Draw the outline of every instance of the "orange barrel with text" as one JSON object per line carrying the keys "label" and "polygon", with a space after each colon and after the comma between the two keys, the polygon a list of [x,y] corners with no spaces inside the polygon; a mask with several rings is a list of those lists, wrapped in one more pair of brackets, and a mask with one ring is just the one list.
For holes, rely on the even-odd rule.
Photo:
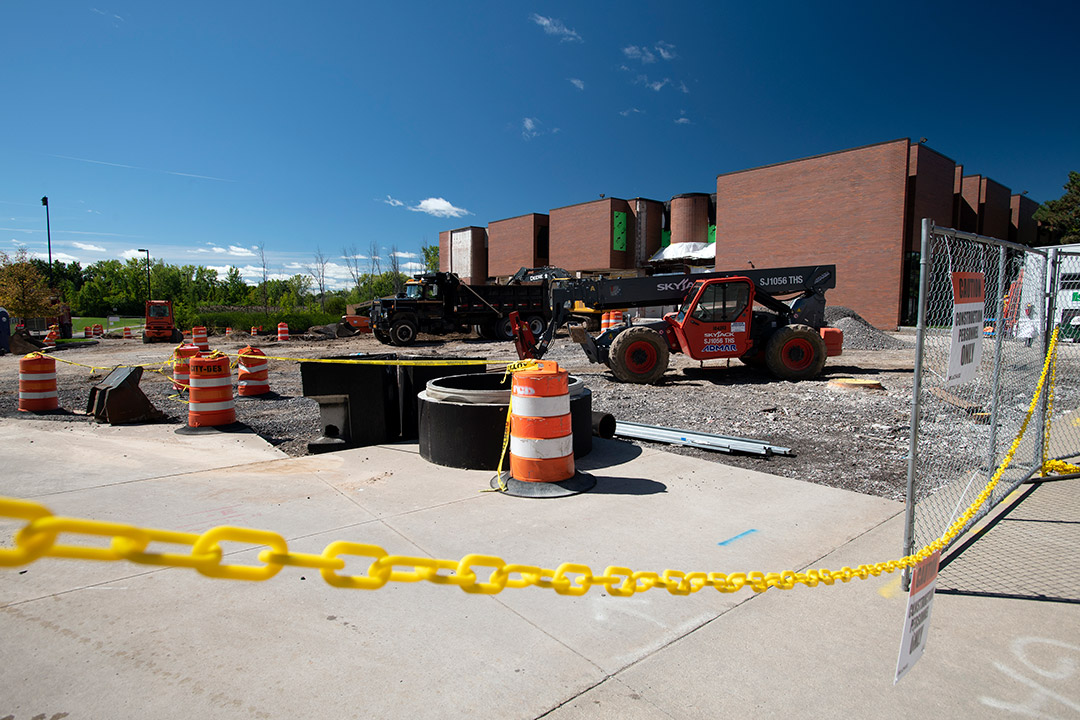
{"label": "orange barrel with text", "polygon": [[84,339],[93,337],[93,332],[91,326],[83,326],[83,335]]}
{"label": "orange barrel with text", "polygon": [[285,341],[289,340],[289,326],[283,322],[278,324],[277,329],[277,337],[278,341]]}
{"label": "orange barrel with text", "polygon": [[243,396],[256,396],[271,392],[268,380],[268,363],[263,352],[257,348],[248,346],[241,349],[238,355],[238,395]]}
{"label": "orange barrel with text", "polygon": [[103,326],[99,324],[95,324],[93,327],[93,335],[96,337],[101,337],[104,333]]}
{"label": "orange barrel with text", "polygon": [[200,352],[196,346],[189,344],[181,344],[174,349],[173,356],[173,387],[180,392],[188,388],[190,376],[190,371],[189,367],[191,358],[199,356]]}
{"label": "orange barrel with text", "polygon": [[132,339],[132,333],[130,327],[125,326],[123,330],[123,338],[126,339]]}
{"label": "orange barrel with text", "polygon": [[511,393],[510,476],[517,480],[527,482],[559,482],[575,477],[575,468],[567,372],[551,361],[541,361],[536,368],[513,373]]}
{"label": "orange barrel with text", "polygon": [[199,348],[203,352],[209,352],[209,346],[207,338],[207,331],[206,327],[198,326],[192,328],[192,344]]}
{"label": "orange barrel with text", "polygon": [[193,427],[211,427],[231,424],[235,422],[235,402],[233,394],[231,369],[228,355],[215,355],[206,357],[197,356],[190,359],[189,396],[188,405],[189,411],[188,426]]}
{"label": "orange barrel with text", "polygon": [[53,358],[39,354],[35,354],[19,359],[19,402],[18,409],[22,411],[37,412],[53,410],[59,408],[55,369],[56,363]]}

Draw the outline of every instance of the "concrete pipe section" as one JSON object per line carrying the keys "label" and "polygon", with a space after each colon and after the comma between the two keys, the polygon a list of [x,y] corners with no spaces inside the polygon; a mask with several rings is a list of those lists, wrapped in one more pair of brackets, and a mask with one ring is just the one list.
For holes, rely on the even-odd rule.
{"label": "concrete pipe section", "polygon": [[[504,468],[508,467],[508,453],[502,454],[510,399],[511,378],[500,373],[449,376],[431,380],[418,396],[419,410],[419,448],[421,457],[434,464],[450,467],[483,470],[497,470],[501,459]],[[578,459],[592,451],[592,425],[591,392],[578,377],[570,376],[569,381],[570,405],[574,455]]]}

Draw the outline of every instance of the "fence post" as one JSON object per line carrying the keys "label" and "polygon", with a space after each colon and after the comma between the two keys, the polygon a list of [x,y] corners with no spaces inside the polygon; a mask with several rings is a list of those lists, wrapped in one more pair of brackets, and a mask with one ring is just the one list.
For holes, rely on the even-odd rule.
{"label": "fence post", "polygon": [[[905,557],[914,553],[914,529],[916,500],[914,491],[917,462],[917,449],[921,404],[921,393],[922,371],[925,336],[927,296],[930,268],[930,241],[934,227],[932,219],[924,218],[922,222],[922,232],[920,258],[920,275],[917,320],[914,377],[913,382],[907,476],[906,499],[906,513],[903,554]],[[904,591],[908,591],[910,586],[910,571],[906,567],[901,578]]]}
{"label": "fence post", "polygon": [[[1044,362],[1050,346],[1050,342],[1055,326],[1056,302],[1060,280],[1060,263],[1059,254],[1057,248],[1051,248],[1047,262],[1050,274],[1043,305],[1044,309],[1043,347],[1042,358]],[[1049,409],[1048,400],[1049,395],[1052,390],[1049,386],[1049,377],[1045,386],[1039,400],[1039,433],[1034,464],[1040,476],[1043,474],[1042,465],[1047,456],[1048,446],[1047,430],[1048,426],[1048,420],[1047,413]]]}
{"label": "fence post", "polygon": [[991,479],[996,469],[996,458],[1000,394],[1001,360],[1004,337],[1004,308],[1006,257],[1006,249],[1003,245],[998,247],[999,257],[997,279],[995,321],[995,350],[994,354],[993,389],[991,408],[990,427],[991,431],[987,464],[987,481]]}

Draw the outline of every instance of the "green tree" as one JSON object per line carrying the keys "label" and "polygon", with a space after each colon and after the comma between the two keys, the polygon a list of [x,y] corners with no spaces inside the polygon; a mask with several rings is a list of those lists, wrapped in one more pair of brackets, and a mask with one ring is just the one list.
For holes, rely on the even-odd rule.
{"label": "green tree", "polygon": [[227,272],[226,277],[222,285],[223,295],[223,299],[226,304],[236,305],[244,302],[248,292],[248,288],[239,269],[234,266],[230,266]]}
{"label": "green tree", "polygon": [[1034,218],[1045,226],[1050,232],[1052,237],[1062,244],[1080,243],[1080,172],[1070,171],[1068,181],[1064,186],[1065,193],[1058,199],[1044,202],[1034,213]]}
{"label": "green tree", "polygon": [[435,272],[439,271],[440,257],[440,250],[438,245],[425,245],[421,247],[423,255],[426,271]]}
{"label": "green tree", "polygon": [[14,317],[25,318],[45,317],[51,314],[54,307],[50,302],[50,295],[45,279],[34,264],[28,258],[28,251],[20,247],[13,258],[0,250],[0,305],[6,308]]}

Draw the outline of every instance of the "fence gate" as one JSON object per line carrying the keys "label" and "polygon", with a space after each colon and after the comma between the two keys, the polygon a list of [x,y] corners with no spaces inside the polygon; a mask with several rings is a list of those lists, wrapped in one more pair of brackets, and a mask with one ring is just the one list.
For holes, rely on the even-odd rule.
{"label": "fence gate", "polygon": [[1019,432],[1039,380],[1052,333],[1059,328],[1056,369],[1050,391],[1043,393],[1019,449],[991,496],[968,525],[975,523],[1022,482],[1040,473],[1045,459],[1068,459],[1080,456],[1080,394],[1077,390],[1080,371],[1080,257],[1080,253],[1030,248],[991,238],[934,226],[931,220],[923,220],[918,320],[909,453],[905,556],[940,537],[977,496],[999,466]]}

